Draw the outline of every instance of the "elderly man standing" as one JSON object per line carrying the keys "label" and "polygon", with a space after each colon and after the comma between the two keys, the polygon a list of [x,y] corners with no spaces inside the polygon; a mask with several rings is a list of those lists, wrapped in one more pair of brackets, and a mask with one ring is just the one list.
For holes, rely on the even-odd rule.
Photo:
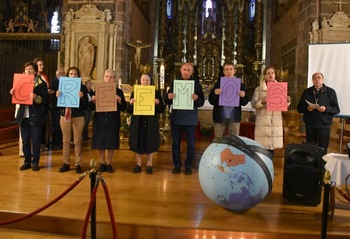
{"label": "elderly man standing", "polygon": [[314,143],[323,148],[326,155],[329,143],[330,133],[330,128],[333,121],[334,115],[339,114],[340,110],[338,103],[337,96],[335,90],[329,87],[324,84],[324,77],[321,72],[317,72],[312,75],[313,86],[310,87],[304,90],[301,97],[297,107],[299,113],[303,113],[303,120],[305,124],[306,134],[306,143]]}
{"label": "elderly man standing", "polygon": [[[204,102],[204,95],[199,81],[192,78],[192,75],[194,71],[192,63],[184,63],[181,67],[181,76],[182,80],[194,80],[194,92],[191,96],[191,98],[194,102],[194,108],[191,110],[186,110],[172,109],[171,118],[172,144],[173,160],[174,168],[172,172],[174,174],[179,174],[181,171],[180,148],[181,140],[181,135],[183,131],[186,133],[187,149],[186,160],[184,161],[185,165],[185,175],[192,175],[192,163],[194,159],[195,153],[195,130],[198,123],[198,107],[203,106]],[[171,86],[164,100],[166,104],[172,105],[175,98],[178,97],[173,91],[173,86]]]}

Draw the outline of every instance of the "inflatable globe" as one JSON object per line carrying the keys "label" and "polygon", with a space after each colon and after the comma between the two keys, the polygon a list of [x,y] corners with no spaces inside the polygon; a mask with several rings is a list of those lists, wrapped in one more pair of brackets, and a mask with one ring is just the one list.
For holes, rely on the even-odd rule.
{"label": "inflatable globe", "polygon": [[201,187],[208,198],[225,208],[238,211],[248,209],[258,204],[271,192],[272,188],[274,173],[272,158],[272,154],[257,142],[246,137],[234,136],[226,136],[221,139],[213,141],[205,150],[201,158],[199,166],[199,179]]}

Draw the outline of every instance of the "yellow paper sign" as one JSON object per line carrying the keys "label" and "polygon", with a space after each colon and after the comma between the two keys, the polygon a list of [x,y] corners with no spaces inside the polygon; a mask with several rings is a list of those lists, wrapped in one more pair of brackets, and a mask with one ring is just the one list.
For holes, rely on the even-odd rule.
{"label": "yellow paper sign", "polygon": [[134,97],[135,101],[133,109],[133,114],[136,115],[154,115],[155,113],[155,87],[154,85],[150,86],[134,85]]}

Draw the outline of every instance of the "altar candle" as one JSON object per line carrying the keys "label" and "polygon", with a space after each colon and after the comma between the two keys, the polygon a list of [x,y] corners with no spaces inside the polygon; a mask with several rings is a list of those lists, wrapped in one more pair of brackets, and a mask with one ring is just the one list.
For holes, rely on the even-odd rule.
{"label": "altar candle", "polygon": [[164,73],[165,69],[164,65],[161,65],[160,68],[160,89],[163,90],[164,88]]}

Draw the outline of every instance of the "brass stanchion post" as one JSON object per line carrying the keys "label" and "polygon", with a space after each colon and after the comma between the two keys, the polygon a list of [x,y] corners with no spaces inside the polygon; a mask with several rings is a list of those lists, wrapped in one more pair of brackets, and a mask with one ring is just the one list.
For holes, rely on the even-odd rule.
{"label": "brass stanchion post", "polygon": [[[90,219],[91,225],[91,239],[96,239],[96,200],[95,200],[92,207]],[[90,173],[90,185],[91,189],[90,193],[92,194],[94,188],[96,183],[97,173],[96,167],[96,163],[94,159],[92,159],[90,163],[90,168],[91,166]]]}

